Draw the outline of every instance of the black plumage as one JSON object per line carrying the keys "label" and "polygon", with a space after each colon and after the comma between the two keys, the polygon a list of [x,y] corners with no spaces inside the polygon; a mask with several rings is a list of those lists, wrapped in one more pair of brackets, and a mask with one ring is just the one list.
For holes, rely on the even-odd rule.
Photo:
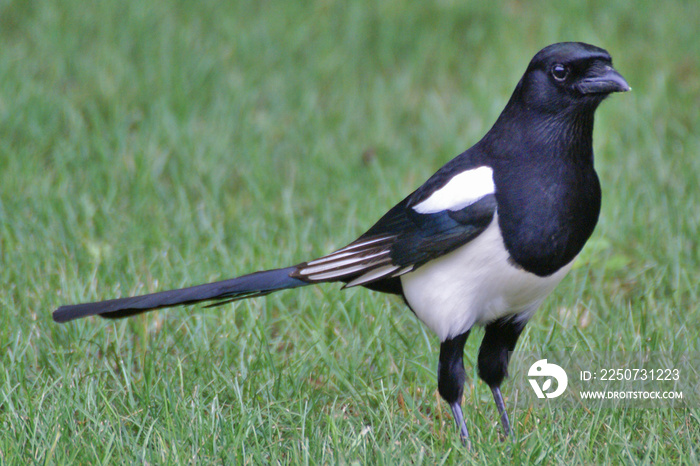
{"label": "black plumage", "polygon": [[486,331],[478,356],[478,374],[490,386],[506,433],[511,429],[499,387],[506,376],[509,356],[526,324],[542,300],[561,279],[590,236],[597,222],[601,203],[600,183],[594,169],[592,135],[595,109],[608,94],[630,90],[624,79],[612,67],[612,60],[606,50],[582,43],[559,43],[545,48],[535,55],[499,118],[482,140],[444,166],[415,191],[394,207],[362,236],[344,248],[323,257],[286,268],[265,271],[215,283],[135,297],[59,307],[53,314],[54,321],[63,322],[91,315],[117,319],[159,308],[202,302],[217,304],[321,282],[337,282],[402,295],[415,314],[438,335],[441,341],[437,383],[441,396],[449,403],[463,440],[469,436],[460,405],[464,381],[463,348],[473,325],[483,325]]}

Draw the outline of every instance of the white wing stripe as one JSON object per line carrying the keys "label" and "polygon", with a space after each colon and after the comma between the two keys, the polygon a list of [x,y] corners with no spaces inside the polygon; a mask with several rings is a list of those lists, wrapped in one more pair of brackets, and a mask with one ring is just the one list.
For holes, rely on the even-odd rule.
{"label": "white wing stripe", "polygon": [[338,253],[336,252],[308,262],[307,265],[312,266],[336,260],[344,257],[356,255],[359,252],[355,251],[348,252]]}
{"label": "white wing stripe", "polygon": [[327,257],[340,253],[357,249],[362,248],[366,246],[381,242],[384,242],[395,238],[392,236],[388,237],[382,237],[376,238],[359,243],[353,243],[332,253]]}
{"label": "white wing stripe", "polygon": [[307,279],[314,280],[323,280],[345,276],[350,275],[355,272],[364,270],[372,266],[364,263],[362,263],[357,265],[341,269],[309,275]]}
{"label": "white wing stripe", "polygon": [[347,259],[328,262],[320,265],[317,265],[301,269],[299,273],[303,275],[311,275],[333,269],[337,269],[360,262],[362,262],[389,254],[390,250],[386,250],[368,255],[356,255]]}
{"label": "white wing stripe", "polygon": [[370,271],[353,280],[348,283],[345,287],[351,287],[360,285],[388,275],[400,268],[399,266],[390,265],[386,265]]}
{"label": "white wing stripe", "polygon": [[392,277],[396,277],[404,274],[409,272],[413,270],[414,266],[412,265],[409,266],[404,268],[396,272],[391,275]]}
{"label": "white wing stripe", "polygon": [[493,180],[493,172],[491,168],[487,166],[482,166],[477,168],[465,171],[456,175],[446,184],[441,188],[434,192],[426,199],[413,207],[416,212],[423,214],[435,213],[447,210],[460,210],[474,203],[485,196],[495,193],[495,186]]}
{"label": "white wing stripe", "polygon": [[[347,247],[329,254],[320,258],[311,261],[307,263],[308,266],[312,266],[336,260],[341,258],[360,254],[375,250],[382,245],[376,245],[364,250],[356,250],[355,251],[356,247],[349,251]],[[361,246],[369,243],[363,243],[357,246]],[[389,238],[385,238],[386,240],[391,239]]]}

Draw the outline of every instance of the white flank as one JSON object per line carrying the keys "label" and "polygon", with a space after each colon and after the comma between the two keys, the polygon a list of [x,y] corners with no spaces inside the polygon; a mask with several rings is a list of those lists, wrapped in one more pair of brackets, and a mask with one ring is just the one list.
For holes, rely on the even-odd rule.
{"label": "white flank", "polygon": [[495,192],[495,187],[492,174],[492,169],[487,166],[483,166],[460,173],[455,176],[444,186],[435,192],[428,198],[413,207],[416,212],[423,214],[435,213],[447,210],[457,211],[464,208],[474,203],[485,196]]}
{"label": "white flank", "polygon": [[402,287],[407,301],[418,318],[437,334],[441,341],[464,333],[476,324],[485,324],[506,315],[519,314],[521,319],[529,319],[543,300],[570,270],[573,261],[550,276],[541,277],[525,271],[509,263],[509,254],[506,250],[500,233],[497,214],[489,227],[472,241],[450,253],[432,261],[407,274],[401,276]]}

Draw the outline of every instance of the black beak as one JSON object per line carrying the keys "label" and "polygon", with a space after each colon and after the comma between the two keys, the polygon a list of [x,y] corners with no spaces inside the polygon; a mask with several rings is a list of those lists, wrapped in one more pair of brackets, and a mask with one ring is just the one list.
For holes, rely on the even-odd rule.
{"label": "black beak", "polygon": [[603,65],[605,66],[596,67],[589,71],[588,75],[577,84],[578,90],[583,94],[607,94],[615,92],[626,92],[631,90],[631,88],[624,78],[610,65]]}

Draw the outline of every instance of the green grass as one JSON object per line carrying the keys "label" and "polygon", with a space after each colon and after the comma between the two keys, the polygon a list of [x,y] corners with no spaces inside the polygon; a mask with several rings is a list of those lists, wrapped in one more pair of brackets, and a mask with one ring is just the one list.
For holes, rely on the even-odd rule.
{"label": "green grass", "polygon": [[[184,286],[298,262],[343,246],[452,157],[477,141],[495,120],[532,55],[544,45],[561,40],[582,40],[606,47],[635,91],[605,101],[597,115],[594,145],[605,197],[601,220],[577,266],[541,308],[517,346],[525,352],[589,350],[591,361],[605,351],[698,353],[700,265],[700,156],[700,5],[696,2],[598,1],[575,5],[510,1],[497,6],[475,6],[468,2],[188,2],[0,0],[0,464],[243,463],[476,463],[591,464],[598,463],[699,464],[699,406],[554,411],[535,405],[510,409],[516,439],[502,443],[489,391],[472,370],[481,333],[472,334],[465,357],[469,374],[464,410],[474,443],[471,453],[461,448],[448,409],[436,394],[437,341],[398,300],[362,290],[339,291],[335,285],[308,288],[214,309],[172,309],[114,323],[94,318],[59,327],[49,316],[58,305]],[[515,387],[505,382],[504,395],[512,400]]]}

